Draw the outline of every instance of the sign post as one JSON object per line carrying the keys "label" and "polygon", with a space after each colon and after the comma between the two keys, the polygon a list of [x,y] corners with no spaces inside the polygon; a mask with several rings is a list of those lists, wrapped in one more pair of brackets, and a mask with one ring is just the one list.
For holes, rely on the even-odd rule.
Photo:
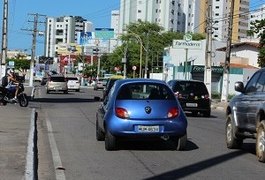
{"label": "sign post", "polygon": [[190,34],[185,34],[183,38],[185,39],[183,40],[173,40],[173,48],[176,49],[185,49],[185,62],[184,66],[185,80],[187,79],[188,65],[187,67],[188,61],[187,63],[188,59],[188,51],[189,49],[196,50],[200,50],[202,48],[202,44],[201,41],[192,41],[192,35]]}

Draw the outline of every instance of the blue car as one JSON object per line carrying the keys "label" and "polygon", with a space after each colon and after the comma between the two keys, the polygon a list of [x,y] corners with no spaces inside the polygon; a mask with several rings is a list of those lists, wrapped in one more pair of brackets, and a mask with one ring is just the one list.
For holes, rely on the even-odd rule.
{"label": "blue car", "polygon": [[173,141],[176,145],[176,150],[181,150],[185,149],[187,138],[187,118],[173,92],[167,84],[163,81],[151,79],[122,79],[115,82],[106,98],[104,100],[99,107],[96,116],[96,138],[99,142],[105,140],[105,150],[117,150],[117,143],[119,139],[130,139],[139,140],[162,139],[166,141]]}

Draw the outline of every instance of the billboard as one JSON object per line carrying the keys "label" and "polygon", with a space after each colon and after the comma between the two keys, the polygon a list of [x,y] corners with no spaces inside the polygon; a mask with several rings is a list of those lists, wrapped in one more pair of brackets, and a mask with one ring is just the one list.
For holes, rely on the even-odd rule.
{"label": "billboard", "polygon": [[94,38],[95,40],[95,33],[93,32],[78,32],[77,35],[77,44],[82,46],[91,44],[95,43],[93,41]]}
{"label": "billboard", "polygon": [[95,37],[96,39],[105,40],[109,40],[113,38],[114,38],[114,29],[112,28],[95,28]]}

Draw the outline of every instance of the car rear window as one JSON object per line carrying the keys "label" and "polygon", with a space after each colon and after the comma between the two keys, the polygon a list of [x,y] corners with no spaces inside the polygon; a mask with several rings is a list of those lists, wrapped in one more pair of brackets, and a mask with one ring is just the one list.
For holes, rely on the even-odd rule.
{"label": "car rear window", "polygon": [[73,80],[78,81],[78,78],[76,77],[67,77],[67,80]]}
{"label": "car rear window", "polygon": [[63,77],[50,77],[50,81],[57,82],[65,82],[65,78]]}
{"label": "car rear window", "polygon": [[178,92],[182,94],[187,94],[192,93],[201,94],[203,95],[208,94],[208,91],[204,83],[200,82],[188,82],[182,81],[184,82],[178,82],[174,88],[174,92]]}
{"label": "car rear window", "polygon": [[173,100],[175,99],[174,95],[170,89],[166,86],[162,84],[144,83],[134,83],[130,84],[127,84],[122,86],[118,93],[117,100],[121,100],[121,99],[125,100],[129,100],[131,99],[135,100],[140,99],[159,100]]}

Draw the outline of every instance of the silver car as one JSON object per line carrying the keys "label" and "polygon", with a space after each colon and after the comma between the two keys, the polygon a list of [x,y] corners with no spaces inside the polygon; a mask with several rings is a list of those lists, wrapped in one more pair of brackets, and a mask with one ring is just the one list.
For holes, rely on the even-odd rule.
{"label": "silver car", "polygon": [[65,93],[66,95],[68,92],[67,82],[64,76],[62,75],[51,75],[48,79],[46,87],[47,93],[47,94],[51,92],[52,91],[58,92],[61,91]]}

